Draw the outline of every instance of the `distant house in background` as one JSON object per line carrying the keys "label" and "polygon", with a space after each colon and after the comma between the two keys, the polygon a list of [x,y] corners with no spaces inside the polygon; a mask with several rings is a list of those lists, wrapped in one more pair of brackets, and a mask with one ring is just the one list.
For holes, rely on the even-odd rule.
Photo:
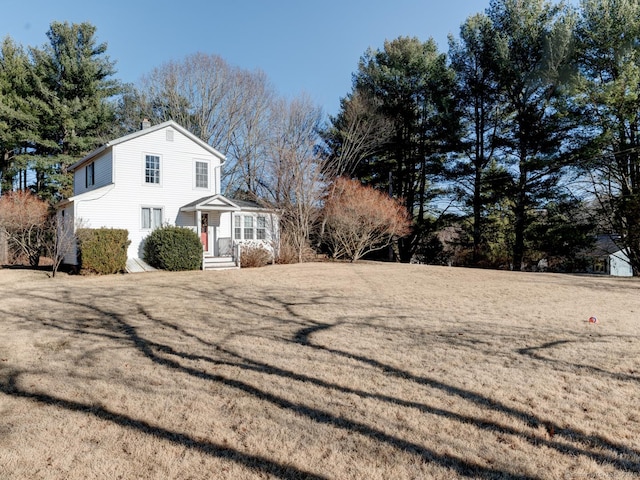
{"label": "distant house in background", "polygon": [[[203,245],[203,268],[228,267],[239,266],[239,244],[249,241],[256,242],[270,249],[278,241],[278,218],[273,212],[254,203],[227,198],[220,194],[221,171],[226,157],[173,121],[153,126],[144,121],[141,130],[109,142],[84,157],[69,168],[74,176],[73,189],[74,195],[58,204],[58,214],[76,227],[128,229],[130,242],[127,267],[133,271],[146,267],[142,259],[145,238],[154,229],[163,225],[173,225],[189,228],[197,233]],[[65,258],[65,263],[77,264],[77,253],[73,252]]]}
{"label": "distant house in background", "polygon": [[633,276],[633,271],[626,252],[618,246],[618,237],[610,235],[599,235],[597,239],[594,247],[587,255],[591,260],[590,272],[595,273],[600,273],[613,276],[628,277]]}

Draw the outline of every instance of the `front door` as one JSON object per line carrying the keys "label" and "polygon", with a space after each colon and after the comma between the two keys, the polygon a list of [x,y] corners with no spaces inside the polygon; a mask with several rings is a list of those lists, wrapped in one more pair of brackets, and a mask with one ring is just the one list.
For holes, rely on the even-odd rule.
{"label": "front door", "polygon": [[208,213],[201,213],[201,232],[200,236],[204,251],[208,251],[209,249],[208,247],[209,243],[208,236],[209,218]]}

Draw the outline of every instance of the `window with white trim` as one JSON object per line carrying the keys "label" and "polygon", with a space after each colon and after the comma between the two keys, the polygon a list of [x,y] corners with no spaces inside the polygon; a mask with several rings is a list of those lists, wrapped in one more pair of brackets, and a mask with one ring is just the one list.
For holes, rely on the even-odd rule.
{"label": "window with white trim", "polygon": [[264,216],[257,216],[256,221],[256,239],[261,240],[265,240],[266,238],[266,217]]}
{"label": "window with white trim", "polygon": [[243,239],[242,238],[242,226],[241,222],[242,217],[239,215],[235,215],[234,218],[234,239],[239,240]]}
{"label": "window with white trim", "polygon": [[250,240],[254,239],[254,217],[252,216],[244,216],[243,218],[244,222],[243,237],[246,240]]}
{"label": "window with white trim", "polygon": [[85,187],[87,188],[91,186],[95,185],[95,170],[94,163],[92,162],[85,167]]}
{"label": "window with white trim", "polygon": [[209,189],[209,171],[208,166],[209,166],[208,162],[196,161],[195,164],[195,184],[196,188],[202,188]]}
{"label": "window with white trim", "polygon": [[145,183],[152,184],[160,184],[160,157],[155,155],[145,155]]}
{"label": "window with white trim", "polygon": [[234,215],[234,240],[266,240],[267,236],[266,232],[267,226],[267,221],[266,216],[260,215],[247,215]]}
{"label": "window with white trim", "polygon": [[163,221],[163,209],[160,207],[142,207],[141,212],[141,225],[142,229],[148,229],[152,230],[161,226]]}

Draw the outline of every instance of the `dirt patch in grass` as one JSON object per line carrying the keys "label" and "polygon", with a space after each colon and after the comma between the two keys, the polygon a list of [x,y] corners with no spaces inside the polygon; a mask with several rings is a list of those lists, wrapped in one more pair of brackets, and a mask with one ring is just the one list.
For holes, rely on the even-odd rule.
{"label": "dirt patch in grass", "polygon": [[156,273],[102,277],[61,276],[52,280],[43,272],[0,270],[0,477],[4,479],[167,478],[319,478],[394,479],[476,476],[488,478],[635,478],[640,466],[640,281],[633,279],[503,272],[406,265],[321,263],[222,272]]}

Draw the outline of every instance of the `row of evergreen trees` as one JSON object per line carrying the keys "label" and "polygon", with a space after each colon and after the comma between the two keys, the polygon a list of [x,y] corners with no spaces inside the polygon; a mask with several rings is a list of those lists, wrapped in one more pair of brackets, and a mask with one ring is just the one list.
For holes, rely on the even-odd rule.
{"label": "row of evergreen trees", "polygon": [[573,261],[599,231],[619,235],[620,246],[628,249],[634,269],[640,271],[640,136],[638,117],[640,110],[640,3],[636,0],[582,0],[578,8],[545,0],[492,0],[486,12],[469,17],[461,27],[459,38],[450,37],[448,54],[439,52],[435,42],[402,37],[385,43],[383,49],[369,49],[361,58],[353,78],[353,86],[324,135],[335,168],[401,197],[414,218],[414,234],[399,243],[399,254],[404,261],[421,252],[429,252],[431,233],[447,217],[441,213],[446,198],[463,217],[455,222],[464,229],[461,241],[468,246],[468,264],[510,265],[515,270],[549,256]]}
{"label": "row of evergreen trees", "polygon": [[18,189],[31,189],[42,198],[53,202],[71,194],[71,179],[67,172],[67,167],[107,139],[114,132],[116,105],[114,98],[124,90],[122,84],[113,78],[115,65],[106,54],[106,43],[96,43],[94,26],[88,23],[76,24],[53,22],[47,34],[49,43],[42,47],[25,49],[8,37],[0,45],[0,193]]}

